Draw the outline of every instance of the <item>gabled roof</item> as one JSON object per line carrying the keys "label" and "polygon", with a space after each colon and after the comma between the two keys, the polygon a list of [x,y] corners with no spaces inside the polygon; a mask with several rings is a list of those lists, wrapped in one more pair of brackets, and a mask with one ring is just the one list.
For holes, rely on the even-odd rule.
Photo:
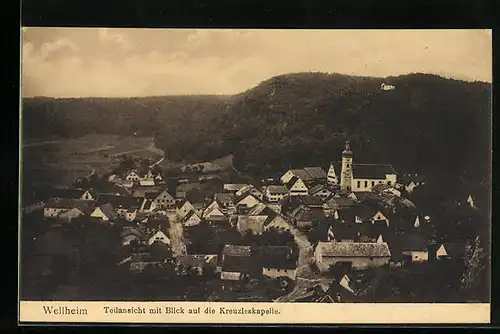
{"label": "gabled roof", "polygon": [[390,257],[391,255],[389,248],[387,243],[379,243],[339,242],[319,242],[317,247],[321,247],[322,252],[322,256],[333,257]]}
{"label": "gabled roof", "polygon": [[217,255],[209,254],[205,255],[198,254],[194,255],[185,255],[177,256],[176,259],[177,264],[183,265],[185,267],[202,267],[206,265],[216,265],[217,261]]}
{"label": "gabled roof", "polygon": [[320,220],[325,218],[324,210],[320,209],[310,209],[308,210],[299,211],[295,216],[294,214],[294,219],[298,221],[305,221]]}
{"label": "gabled roof", "polygon": [[282,185],[270,185],[266,187],[267,191],[267,192],[271,193],[284,194],[288,194],[288,188]]}
{"label": "gabled roof", "polygon": [[294,176],[285,184],[285,185],[288,190],[290,190],[295,184],[299,179],[298,177]]}
{"label": "gabled roof", "polygon": [[341,198],[331,197],[332,198],[328,199],[326,203],[328,207],[333,208],[339,208],[352,206],[356,205],[356,203],[353,199],[349,198],[345,198],[339,197]]}
{"label": "gabled roof", "polygon": [[66,209],[70,210],[71,209],[76,208],[85,213],[88,212],[89,208],[93,208],[92,207],[93,202],[89,202],[88,200],[73,199],[61,198],[59,199],[52,199],[47,202],[44,206],[46,208],[62,209]]}
{"label": "gabled roof", "polygon": [[104,215],[109,218],[111,218],[115,216],[113,206],[109,203],[107,203],[100,206],[99,207],[99,208]]}
{"label": "gabled roof", "polygon": [[312,179],[325,179],[327,178],[327,174],[323,168],[319,167],[305,167],[304,170],[309,174]]}
{"label": "gabled roof", "polygon": [[[352,164],[353,178],[358,179],[378,179],[382,180],[386,178],[386,174],[397,174],[391,164]],[[338,176],[341,169],[341,162],[332,162],[332,164]]]}
{"label": "gabled roof", "polygon": [[251,246],[238,245],[234,245],[226,244],[223,249],[222,254],[229,256],[248,257],[252,256],[251,255]]}
{"label": "gabled roof", "polygon": [[191,217],[195,216],[199,218],[201,221],[201,219],[197,214],[195,211],[191,210],[185,215],[184,219],[183,217],[183,222],[185,222],[192,218]]}
{"label": "gabled roof", "polygon": [[353,178],[368,179],[385,179],[387,174],[397,174],[392,166],[393,165],[386,164],[354,164],[352,169],[353,173]]}
{"label": "gabled roof", "polygon": [[313,195],[324,190],[325,190],[331,193],[332,191],[328,189],[328,188],[321,184],[317,184],[309,189],[309,194]]}
{"label": "gabled roof", "polygon": [[246,198],[250,196],[254,198],[256,200],[260,202],[258,198],[257,198],[253,195],[249,193],[244,193],[244,194],[240,196],[236,196],[234,199],[234,203],[237,204]]}
{"label": "gabled roof", "polygon": [[144,204],[143,209],[144,210],[150,210],[153,203],[153,201],[148,199],[147,199]]}
{"label": "gabled roof", "polygon": [[299,178],[303,181],[305,182],[310,181],[313,179],[309,173],[306,170],[302,169],[293,169],[291,171],[295,177]]}
{"label": "gabled roof", "polygon": [[[457,257],[465,255],[466,251],[466,249],[465,245],[458,243],[454,243],[448,242],[446,243],[442,243],[445,249],[447,254],[452,257]],[[441,246],[440,244],[438,248]]]}
{"label": "gabled roof", "polygon": [[227,191],[231,192],[235,192],[246,186],[248,184],[224,184],[223,187],[224,190]]}
{"label": "gabled roof", "polygon": [[252,273],[256,272],[256,262],[253,258],[249,257],[234,257],[230,256],[224,258],[222,266],[222,271],[229,272]]}

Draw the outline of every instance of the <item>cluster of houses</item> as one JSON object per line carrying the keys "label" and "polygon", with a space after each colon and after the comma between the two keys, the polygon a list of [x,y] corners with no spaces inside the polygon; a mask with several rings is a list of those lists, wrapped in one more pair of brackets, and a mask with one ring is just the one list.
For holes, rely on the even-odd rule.
{"label": "cluster of houses", "polygon": [[[398,183],[397,175],[392,165],[354,164],[350,143],[346,142],[341,163],[332,162],[327,172],[321,166],[287,170],[274,184],[220,184],[207,196],[195,197],[196,187],[183,181],[175,189],[167,187],[163,175],[148,170],[141,172],[135,169],[109,177],[108,181],[125,190],[124,192],[97,192],[92,189],[60,189],[44,206],[44,217],[68,222],[77,217],[84,216],[101,223],[123,222],[122,247],[134,247],[135,251],[118,264],[129,265],[131,271],[141,271],[148,265],[174,263],[178,275],[202,275],[209,271],[218,274],[222,281],[240,281],[250,277],[262,275],[274,278],[285,277],[296,280],[299,254],[289,245],[250,246],[228,241],[215,250],[208,252],[191,252],[187,250],[184,232],[205,226],[220,230],[237,231],[241,236],[250,235],[257,237],[270,230],[281,233],[302,231],[305,236],[313,228],[316,232],[319,240],[313,243],[315,263],[319,273],[325,274],[331,271],[332,266],[353,269],[365,269],[389,264],[399,266],[409,263],[461,256],[465,249],[451,244],[430,245],[426,237],[426,227],[431,225],[430,217],[416,213],[403,217],[386,208],[368,203],[367,198],[373,193],[400,198],[403,191],[411,192],[426,181],[418,175],[404,175],[404,184]],[[471,196],[467,201],[473,205]]]}

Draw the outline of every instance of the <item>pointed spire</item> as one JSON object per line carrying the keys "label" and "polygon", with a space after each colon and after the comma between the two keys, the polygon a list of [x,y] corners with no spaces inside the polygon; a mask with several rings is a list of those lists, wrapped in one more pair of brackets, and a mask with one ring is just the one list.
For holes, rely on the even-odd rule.
{"label": "pointed spire", "polygon": [[420,225],[419,215],[418,217],[417,215],[414,223],[414,227],[418,228]]}

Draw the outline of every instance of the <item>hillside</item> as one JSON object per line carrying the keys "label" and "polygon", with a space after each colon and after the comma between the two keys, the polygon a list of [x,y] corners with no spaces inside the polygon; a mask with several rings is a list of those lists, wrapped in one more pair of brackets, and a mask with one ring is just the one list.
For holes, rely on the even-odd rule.
{"label": "hillside", "polygon": [[[357,162],[381,162],[392,163],[398,171],[422,172],[436,178],[446,176],[451,180],[461,177],[476,183],[488,184],[490,180],[485,178],[490,172],[491,100],[491,85],[479,82],[472,83],[446,79],[433,75],[415,74],[386,78],[355,77],[335,74],[311,73],[297,73],[272,78],[245,92],[234,96],[181,96],[121,99],[58,99],[36,98],[23,100],[23,135],[29,139],[45,137],[56,134],[63,137],[77,136],[92,132],[130,135],[139,130],[143,134],[155,134],[157,146],[165,150],[168,160],[203,161],[234,153],[235,166],[242,171],[259,174],[280,171],[291,166],[310,164],[328,165],[329,160],[338,160],[346,135],[351,140]],[[380,91],[381,83],[396,85],[394,91]]]}

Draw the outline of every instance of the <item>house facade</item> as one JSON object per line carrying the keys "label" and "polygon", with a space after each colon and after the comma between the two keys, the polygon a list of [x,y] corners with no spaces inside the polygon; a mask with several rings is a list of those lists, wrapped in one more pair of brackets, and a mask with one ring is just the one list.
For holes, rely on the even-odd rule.
{"label": "house facade", "polygon": [[372,243],[350,242],[319,242],[317,245],[314,253],[316,265],[321,272],[328,272],[331,265],[338,264],[344,264],[356,269],[365,269],[382,266],[388,264],[391,258],[391,254],[387,243]]}
{"label": "house facade", "polygon": [[266,187],[264,194],[265,198],[268,202],[272,202],[274,203],[278,202],[287,196],[288,196],[289,192],[287,188],[283,186],[279,185],[271,185]]}
{"label": "house facade", "polygon": [[170,239],[162,230],[158,230],[150,237],[148,241],[148,245],[152,245],[155,242],[161,242],[165,244],[170,245]]}
{"label": "house facade", "polygon": [[176,202],[175,198],[165,189],[166,190],[161,191],[154,200],[155,203],[157,208],[162,209],[169,209],[175,206]]}
{"label": "house facade", "polygon": [[285,184],[289,192],[290,196],[305,196],[309,195],[309,193],[308,188],[306,184],[303,180],[298,178],[294,176],[294,177],[291,178],[289,182]]}

